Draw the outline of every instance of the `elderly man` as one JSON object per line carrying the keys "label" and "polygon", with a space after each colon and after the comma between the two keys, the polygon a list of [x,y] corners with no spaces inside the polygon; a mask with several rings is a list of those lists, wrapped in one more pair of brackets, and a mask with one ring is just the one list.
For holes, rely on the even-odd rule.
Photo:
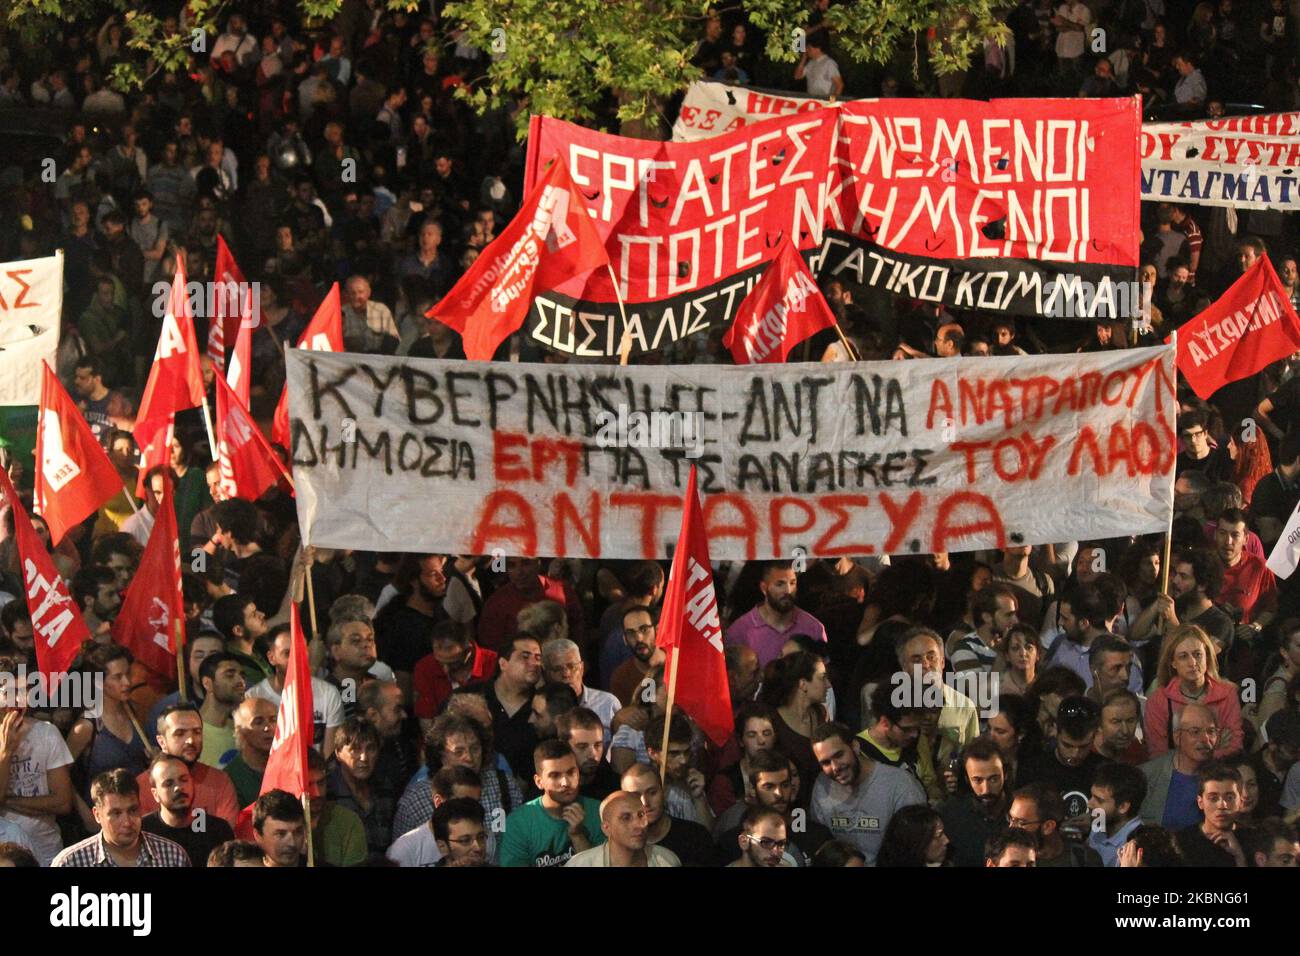
{"label": "elderly man", "polygon": [[584,686],[585,668],[578,645],[567,638],[560,638],[546,642],[542,649],[543,670],[547,679],[553,682],[565,684],[574,690],[579,705],[597,714],[605,728],[607,745],[612,718],[622,706],[617,697],[611,693]]}
{"label": "elderly man", "polygon": [[1201,822],[1202,814],[1197,802],[1200,788],[1199,770],[1212,758],[1218,738],[1217,716],[1212,709],[1200,704],[1189,704],[1175,714],[1173,720],[1175,747],[1142,765],[1141,769],[1149,785],[1139,813],[1147,825],[1160,825],[1173,833]]}
{"label": "elderly man", "polygon": [[606,836],[606,842],[574,855],[565,863],[566,867],[681,867],[681,862],[676,855],[664,847],[647,842],[648,824],[647,810],[638,794],[618,791],[606,797],[600,805],[601,830]]}
{"label": "elderly man", "polygon": [[364,276],[354,275],[347,280],[346,287],[348,304],[342,308],[344,342],[348,351],[390,355],[395,353],[400,342],[400,334],[392,312],[387,306],[371,299],[371,285]]}

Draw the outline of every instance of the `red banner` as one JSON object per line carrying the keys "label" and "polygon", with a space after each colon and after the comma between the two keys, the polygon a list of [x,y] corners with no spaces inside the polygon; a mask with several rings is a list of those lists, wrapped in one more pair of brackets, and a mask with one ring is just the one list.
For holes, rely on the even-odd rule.
{"label": "red banner", "polygon": [[128,648],[137,660],[165,679],[175,676],[176,628],[184,619],[178,534],[173,498],[174,487],[168,473],[164,473],[164,491],[150,536],[136,572],[124,596],[119,614],[112,624],[111,632],[115,642]]}
{"label": "red banner", "polygon": [[[143,423],[165,419],[174,412],[204,405],[205,394],[198,347],[186,289],[186,282],[182,263],[178,260],[150,374],[141,399],[137,421]],[[137,436],[137,442],[142,445],[148,434]]]}
{"label": "red banner", "polygon": [[278,788],[301,798],[309,788],[307,754],[314,732],[313,700],[310,668],[306,643],[301,627],[298,604],[291,604],[291,645],[288,665],[278,711],[276,732],[267,761],[260,790],[262,794]]}
{"label": "red banner", "polygon": [[783,240],[777,257],[751,292],[741,304],[735,321],[722,341],[738,364],[784,362],[792,348],[821,330],[834,327],[835,320],[829,306],[799,253],[788,240]]}
{"label": "red banner", "polygon": [[281,473],[273,450],[223,377],[219,375],[214,378],[216,386],[216,432],[220,488],[224,497],[256,500],[279,480]]}

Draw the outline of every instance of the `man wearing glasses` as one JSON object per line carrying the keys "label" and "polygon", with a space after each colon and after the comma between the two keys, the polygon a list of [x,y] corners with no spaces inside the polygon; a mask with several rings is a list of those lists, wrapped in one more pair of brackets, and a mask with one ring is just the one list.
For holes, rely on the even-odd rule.
{"label": "man wearing glasses", "polygon": [[742,854],[739,859],[728,865],[732,867],[778,867],[796,865],[785,853],[788,844],[786,823],[783,816],[771,808],[756,806],[750,808],[742,819],[738,841]]}
{"label": "man wearing glasses", "polygon": [[1143,822],[1176,832],[1201,822],[1201,812],[1196,802],[1200,786],[1199,771],[1212,757],[1219,735],[1216,715],[1212,709],[1200,704],[1189,704],[1173,716],[1175,748],[1142,765],[1141,769],[1148,781],[1148,791],[1140,812]]}
{"label": "man wearing glasses", "polygon": [[610,722],[622,705],[617,697],[609,692],[588,687],[584,685],[585,667],[578,645],[567,637],[547,641],[542,650],[543,672],[549,681],[567,685],[574,691],[579,705],[597,714],[605,728],[608,746]]}
{"label": "man wearing glasses", "polygon": [[1047,867],[1101,867],[1103,863],[1097,852],[1079,843],[1067,840],[1061,830],[1066,810],[1064,802],[1052,786],[1041,783],[1020,788],[1015,792],[1006,820],[1010,827],[1030,834],[1036,838],[1036,865]]}
{"label": "man wearing glasses", "polygon": [[633,656],[614,668],[609,685],[613,695],[625,704],[631,704],[637,688],[654,667],[664,663],[664,654],[656,645],[656,630],[651,607],[643,605],[637,605],[627,609],[622,616],[623,638]]}
{"label": "man wearing glasses", "polygon": [[1194,409],[1179,416],[1178,429],[1183,448],[1176,461],[1176,475],[1186,470],[1199,470],[1212,481],[1232,481],[1232,462],[1227,450],[1214,444],[1206,427],[1207,421],[1205,413]]}

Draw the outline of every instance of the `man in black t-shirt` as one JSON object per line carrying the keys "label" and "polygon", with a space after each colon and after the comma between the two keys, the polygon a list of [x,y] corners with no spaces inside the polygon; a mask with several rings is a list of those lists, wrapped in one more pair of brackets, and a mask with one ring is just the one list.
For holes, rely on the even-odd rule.
{"label": "man in black t-shirt", "polygon": [[640,795],[647,812],[647,844],[656,844],[674,853],[681,861],[683,866],[713,867],[719,864],[717,849],[708,830],[700,824],[671,816],[666,811],[666,798],[659,773],[648,764],[634,763],[621,777],[622,790]]}
{"label": "man in black t-shirt", "polygon": [[1175,841],[1186,865],[1198,867],[1230,867],[1246,865],[1245,855],[1235,833],[1242,791],[1242,780],[1239,772],[1217,761],[1213,761],[1200,768],[1197,804],[1203,815],[1203,822],[1175,833]]}
{"label": "man in black t-shirt", "polygon": [[449,618],[441,606],[447,590],[446,555],[408,555],[402,560],[393,582],[399,593],[376,617],[375,623],[378,657],[392,668],[407,698],[411,699],[412,676],[417,663],[432,652],[432,633],[436,622]]}
{"label": "man in black t-shirt", "polygon": [[1265,549],[1270,550],[1279,538],[1287,522],[1300,500],[1300,428],[1293,428],[1280,442],[1275,471],[1260,480],[1253,491],[1249,512],[1252,525],[1257,532]]}
{"label": "man in black t-shirt", "polygon": [[1226,448],[1213,445],[1211,436],[1207,428],[1207,419],[1204,411],[1192,410],[1179,416],[1178,429],[1183,449],[1176,459],[1176,474],[1188,470],[1199,470],[1212,481],[1226,481],[1232,478],[1232,461]]}
{"label": "man in black t-shirt", "polygon": [[142,827],[144,831],[172,840],[184,848],[192,861],[206,861],[212,850],[226,841],[234,839],[233,829],[226,821],[217,816],[193,809],[194,785],[188,765],[181,758],[161,752],[153,760],[149,772],[152,794],[159,806],[159,810],[142,817]]}
{"label": "man in black t-shirt", "polygon": [[1100,705],[1082,695],[1064,698],[1059,706],[1057,720],[1057,734],[1051,751],[1027,755],[1020,764],[1017,783],[1022,786],[1042,782],[1056,789],[1066,806],[1063,829],[1074,829],[1086,833],[1090,826],[1088,806],[1093,778],[1098,768],[1108,761],[1093,750],[1095,735],[1100,726]]}
{"label": "man in black t-shirt", "polygon": [[741,855],[738,839],[742,828],[742,818],[751,807],[764,807],[780,813],[785,820],[790,842],[786,852],[801,866],[809,866],[813,856],[822,845],[835,837],[825,825],[805,817],[799,826],[795,826],[791,815],[796,789],[791,761],[779,751],[770,749],[761,751],[750,759],[751,788],[744,801],[734,805],[722,814],[715,827],[716,840],[724,861],[729,863]]}

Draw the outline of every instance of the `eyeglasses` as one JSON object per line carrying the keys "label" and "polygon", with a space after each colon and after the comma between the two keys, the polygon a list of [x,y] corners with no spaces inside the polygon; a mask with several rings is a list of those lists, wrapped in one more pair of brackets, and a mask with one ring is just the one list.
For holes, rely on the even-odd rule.
{"label": "eyeglasses", "polygon": [[789,840],[774,840],[766,837],[758,838],[746,835],[748,840],[752,844],[756,844],[765,852],[779,851],[784,852],[789,844]]}
{"label": "eyeglasses", "polygon": [[558,673],[566,675],[575,674],[583,667],[581,662],[576,663],[554,664],[547,669],[552,673]]}
{"label": "eyeglasses", "polygon": [[629,628],[624,630],[624,636],[628,639],[633,640],[640,636],[644,636],[653,633],[654,629],[654,624],[646,624],[635,628]]}
{"label": "eyeglasses", "polygon": [[477,845],[486,846],[487,842],[487,836],[485,832],[453,839],[446,841],[461,847],[468,847],[472,845]]}
{"label": "eyeglasses", "polygon": [[1033,820],[1029,820],[1018,818],[1008,814],[1007,821],[1010,827],[1015,828],[1027,828],[1033,826],[1039,825],[1044,821]]}

